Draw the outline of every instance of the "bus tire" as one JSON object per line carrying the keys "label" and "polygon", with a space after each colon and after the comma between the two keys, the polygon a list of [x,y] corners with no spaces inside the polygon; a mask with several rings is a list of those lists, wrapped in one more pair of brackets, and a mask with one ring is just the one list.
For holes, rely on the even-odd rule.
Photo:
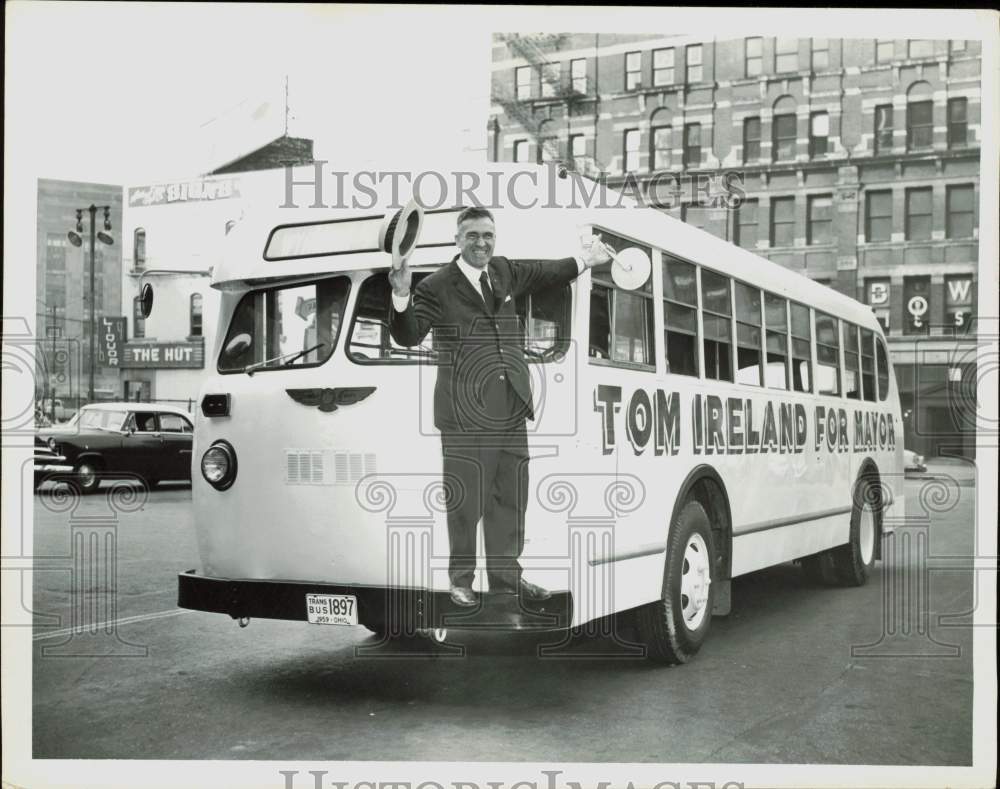
{"label": "bus tire", "polygon": [[839,586],[861,586],[866,583],[874,567],[881,524],[881,489],[876,475],[869,473],[862,476],[856,485],[853,498],[849,542],[828,552],[835,582]]}
{"label": "bus tire", "polygon": [[635,622],[640,642],[645,646],[647,658],[654,662],[672,665],[685,663],[698,652],[708,634],[713,608],[715,569],[715,550],[710,521],[702,505],[692,499],[684,505],[671,529],[667,547],[661,599],[638,609]]}

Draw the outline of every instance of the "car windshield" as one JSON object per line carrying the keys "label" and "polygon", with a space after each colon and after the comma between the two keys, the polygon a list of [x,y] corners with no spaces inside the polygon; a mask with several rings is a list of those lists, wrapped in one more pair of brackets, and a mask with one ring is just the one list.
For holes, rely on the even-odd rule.
{"label": "car windshield", "polygon": [[349,277],[337,276],[313,282],[250,292],[243,297],[235,309],[218,361],[218,370],[223,373],[262,371],[281,368],[316,366],[323,363],[333,352],[342,323],[350,285]]}
{"label": "car windshield", "polygon": [[116,430],[120,429],[126,415],[126,411],[95,409],[82,409],[78,420],[80,429],[99,429]]}

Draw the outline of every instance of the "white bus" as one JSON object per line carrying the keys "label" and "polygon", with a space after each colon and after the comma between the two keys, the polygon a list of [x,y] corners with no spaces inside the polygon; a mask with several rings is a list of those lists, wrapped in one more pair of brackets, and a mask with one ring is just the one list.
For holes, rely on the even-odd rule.
{"label": "white bus", "polygon": [[[554,592],[549,600],[529,604],[482,589],[477,609],[461,609],[449,602],[448,551],[439,437],[433,426],[432,393],[437,365],[448,364],[429,344],[403,349],[390,338],[389,257],[378,238],[393,200],[381,192],[376,209],[285,209],[242,220],[229,235],[211,282],[222,294],[217,340],[197,411],[193,460],[193,501],[201,567],[178,576],[181,607],[224,613],[244,623],[253,616],[366,627],[382,636],[457,628],[566,630],[597,622],[626,621],[651,660],[684,663],[702,646],[714,613],[726,613],[730,579],[793,559],[834,584],[863,585],[879,557],[891,510],[902,512],[902,427],[897,388],[882,332],[871,310],[844,295],[658,212],[615,197],[605,207],[581,206],[580,180],[525,177],[524,169],[493,165],[481,178],[505,198],[495,208],[498,254],[513,259],[563,258],[578,252],[582,233],[595,232],[615,250],[638,249],[651,264],[650,277],[622,286],[611,263],[585,272],[565,289],[519,299],[520,327],[536,403],[536,419],[528,425],[530,460],[524,575]],[[450,190],[403,239],[416,280],[454,258],[455,217],[469,199]]]}

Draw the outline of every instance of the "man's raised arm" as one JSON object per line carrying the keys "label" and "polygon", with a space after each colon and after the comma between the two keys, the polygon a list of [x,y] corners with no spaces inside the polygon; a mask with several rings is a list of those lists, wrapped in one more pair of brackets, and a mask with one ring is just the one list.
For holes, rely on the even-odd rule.
{"label": "man's raised arm", "polygon": [[412,347],[420,344],[440,315],[440,304],[432,289],[423,282],[411,293],[412,274],[409,269],[408,263],[405,259],[398,270],[390,269],[388,276],[392,289],[392,307],[390,323],[390,333],[394,341],[405,347]]}

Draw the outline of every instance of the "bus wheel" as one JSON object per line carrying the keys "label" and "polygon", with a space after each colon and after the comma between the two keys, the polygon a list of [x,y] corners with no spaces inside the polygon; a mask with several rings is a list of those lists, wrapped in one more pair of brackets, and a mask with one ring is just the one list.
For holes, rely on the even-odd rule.
{"label": "bus wheel", "polygon": [[881,502],[880,497],[881,491],[877,478],[869,474],[860,479],[856,487],[852,509],[850,528],[850,539],[848,543],[832,550],[829,555],[837,584],[844,586],[860,586],[866,583],[875,565],[875,558],[880,529]]}
{"label": "bus wheel", "polygon": [[710,521],[701,503],[690,501],[685,504],[671,530],[666,555],[662,598],[637,610],[636,623],[639,639],[647,648],[647,657],[655,662],[670,664],[685,663],[696,654],[707,636],[711,620],[713,604],[714,546]]}

